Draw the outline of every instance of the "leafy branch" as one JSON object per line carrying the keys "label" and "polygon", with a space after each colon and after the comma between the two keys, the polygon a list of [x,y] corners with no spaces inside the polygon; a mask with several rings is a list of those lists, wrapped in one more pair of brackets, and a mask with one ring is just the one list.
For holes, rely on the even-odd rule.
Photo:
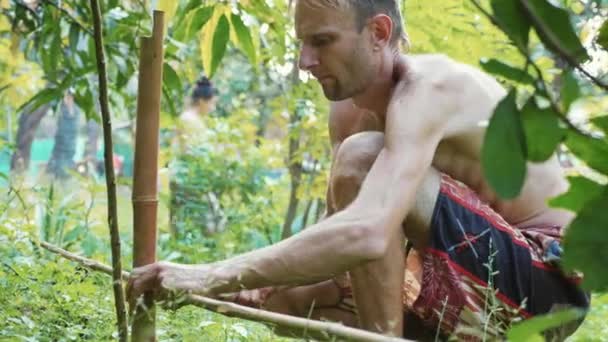
{"label": "leafy branch", "polygon": [[574,57],[564,50],[554,36],[550,31],[544,24],[534,13],[530,7],[530,4],[528,0],[520,0],[523,7],[530,20],[534,23],[535,28],[539,31],[539,34],[546,36],[551,43],[552,49],[572,67],[575,68],[581,72],[597,85],[599,87],[605,90],[608,90],[608,84],[605,84],[598,79],[592,75],[576,61]]}
{"label": "leafy branch", "polygon": [[[552,96],[542,71],[536,62],[533,61],[531,56],[527,47],[516,40],[511,40],[520,53],[526,60],[526,66],[531,66],[535,71],[538,77],[539,82],[535,82],[534,86],[537,91],[545,95],[550,104],[552,110],[566,125],[571,130],[580,135],[590,137],[587,133],[584,132],[570,121],[567,117],[559,108]],[[499,19],[490,13],[476,0],[471,0],[472,3],[490,22],[503,31],[506,32],[506,27]]]}
{"label": "leafy branch", "polygon": [[86,27],[76,18],[66,9],[59,4],[54,2],[50,0],[43,0],[43,4],[47,4],[55,8],[61,12],[74,24],[78,26],[82,30],[88,34],[92,37],[94,37],[94,32],[90,30],[90,29]]}

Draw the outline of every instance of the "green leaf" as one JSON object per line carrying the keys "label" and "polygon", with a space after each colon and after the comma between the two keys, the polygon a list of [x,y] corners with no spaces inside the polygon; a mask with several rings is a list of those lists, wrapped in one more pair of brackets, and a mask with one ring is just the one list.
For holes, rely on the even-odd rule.
{"label": "green leaf", "polygon": [[527,151],[527,159],[534,162],[540,162],[545,161],[551,157],[558,145],[566,134],[559,124],[558,114],[554,113],[551,109],[541,109],[536,105],[533,96],[526,104],[522,110],[522,120],[526,139]]}
{"label": "green leaf", "polygon": [[250,31],[245,25],[242,20],[241,17],[235,14],[231,14],[231,22],[239,42],[240,47],[247,56],[251,64],[255,66],[256,64],[256,52],[253,43]]}
{"label": "green leaf", "polygon": [[491,59],[482,59],[480,62],[481,67],[487,72],[500,76],[506,79],[520,83],[527,84],[534,84],[534,78],[525,71],[512,66],[493,58]]}
{"label": "green leaf", "polygon": [[599,34],[597,38],[597,42],[603,49],[608,50],[608,20],[605,20],[601,27],[599,31]]}
{"label": "green leaf", "polygon": [[566,113],[569,111],[571,104],[577,100],[581,96],[581,92],[579,84],[574,76],[572,70],[564,73],[562,82],[561,97],[562,105]]}
{"label": "green leaf", "polygon": [[531,25],[523,14],[523,8],[518,0],[491,0],[491,6],[495,16],[499,22],[499,26],[505,31],[511,40],[515,42],[517,46],[527,47],[529,38],[529,32]]}
{"label": "green leaf", "polygon": [[549,203],[552,207],[563,208],[575,212],[579,212],[585,205],[588,202],[601,194],[602,190],[602,185],[582,176],[573,176],[568,178],[570,185],[568,191],[555,198],[551,199]]}
{"label": "green leaf", "polygon": [[604,187],[601,194],[587,203],[567,229],[564,241],[564,253],[563,263],[568,268],[580,271],[584,273],[583,287],[589,290],[604,291],[608,290],[608,274],[606,271],[606,260],[608,260],[608,220],[608,210],[606,210],[606,203],[608,203],[608,187]]}
{"label": "green leaf", "polygon": [[594,138],[573,132],[568,132],[566,141],[566,145],[574,155],[583,161],[590,167],[608,176],[608,143],[606,140]]}
{"label": "green leaf", "polygon": [[166,62],[165,62],[163,66],[163,83],[170,89],[176,91],[180,91],[181,93],[182,85],[182,84],[178,75],[174,69]]}
{"label": "green leaf", "polygon": [[[508,331],[507,335],[508,341],[536,341],[542,332],[552,328],[555,328],[581,318],[585,315],[585,311],[580,309],[569,309],[567,310],[561,311],[531,318],[516,324]],[[543,337],[538,341],[544,341]]]}
{"label": "green leaf", "polygon": [[519,194],[523,185],[526,173],[525,140],[524,132],[520,118],[520,114],[516,106],[515,100],[516,94],[514,89],[497,105],[486,132],[482,154],[482,162],[485,175],[489,183],[499,196],[505,199],[514,198]]}
{"label": "green leaf", "polygon": [[16,110],[19,112],[28,107],[28,111],[32,111],[37,109],[42,106],[54,100],[59,100],[63,95],[63,89],[57,88],[46,88],[41,91],[26,102],[20,107]]}
{"label": "green leaf", "polygon": [[203,28],[206,23],[210,20],[213,15],[214,10],[216,6],[208,6],[197,9],[194,13],[188,29],[188,33],[185,40],[189,40],[191,38]]}
{"label": "green leaf", "polygon": [[531,22],[535,30],[542,41],[548,48],[559,55],[563,51],[579,63],[583,63],[590,58],[582,45],[571,23],[568,11],[554,6],[546,0],[522,0],[527,11],[532,18]]}
{"label": "green leaf", "polygon": [[212,77],[217,69],[224,55],[226,50],[229,37],[229,24],[228,20],[224,14],[219,19],[218,23],[213,36],[212,47],[212,52],[210,68],[209,73],[209,77]]}
{"label": "green leaf", "polygon": [[604,116],[602,116],[594,118],[591,121],[591,123],[601,130],[607,135],[608,135],[608,115]]}
{"label": "green leaf", "polygon": [[69,36],[69,47],[71,52],[73,52],[77,51],[79,39],[80,39],[80,27],[76,24],[72,24],[70,25]]}

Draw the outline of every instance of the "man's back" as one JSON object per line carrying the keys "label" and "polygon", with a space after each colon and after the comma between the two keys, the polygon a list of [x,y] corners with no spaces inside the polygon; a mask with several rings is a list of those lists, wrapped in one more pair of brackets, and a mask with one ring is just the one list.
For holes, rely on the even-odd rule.
{"label": "man's back", "polygon": [[[435,150],[432,164],[434,168],[466,184],[478,194],[483,201],[489,204],[511,224],[524,227],[539,224],[566,225],[572,217],[568,212],[548,208],[546,200],[566,190],[567,185],[556,157],[542,163],[529,164],[525,183],[520,195],[512,200],[501,200],[485,180],[481,163],[481,152],[487,123],[492,115],[496,104],[507,94],[497,81],[475,68],[459,63],[440,55],[407,56],[409,81],[408,87],[428,87],[432,90],[423,98],[412,98],[411,101],[428,101],[426,108],[432,108],[436,105],[453,108],[451,115],[455,117],[444,130],[441,141]],[[355,133],[366,131],[385,131],[385,112],[379,115],[356,107],[350,99],[333,103],[330,118],[330,136],[334,147]],[[417,113],[423,117],[430,113]]]}

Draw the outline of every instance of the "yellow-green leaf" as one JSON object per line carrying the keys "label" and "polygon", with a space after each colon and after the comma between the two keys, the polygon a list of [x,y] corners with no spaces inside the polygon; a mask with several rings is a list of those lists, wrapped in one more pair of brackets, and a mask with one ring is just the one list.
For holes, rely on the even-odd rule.
{"label": "yellow-green leaf", "polygon": [[245,25],[242,20],[241,17],[235,14],[231,14],[231,20],[232,26],[236,34],[238,40],[239,46],[247,56],[249,59],[251,64],[255,66],[256,64],[256,52],[253,43],[250,31]]}

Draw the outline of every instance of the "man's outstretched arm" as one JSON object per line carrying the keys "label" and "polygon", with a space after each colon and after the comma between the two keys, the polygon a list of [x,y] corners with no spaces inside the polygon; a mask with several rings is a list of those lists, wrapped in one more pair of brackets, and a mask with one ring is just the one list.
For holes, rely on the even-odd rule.
{"label": "man's outstretched arm", "polygon": [[221,293],[238,291],[242,288],[256,288],[275,285],[308,284],[326,279],[366,262],[377,260],[383,257],[387,250],[391,236],[395,235],[413,202],[416,190],[432,160],[434,151],[441,137],[442,129],[441,122],[428,115],[429,105],[415,100],[424,96],[425,89],[401,89],[403,94],[397,96],[389,108],[387,120],[386,143],[363,184],[358,196],[350,206],[300,233],[277,244],[220,262],[204,265],[180,265],[163,263],[146,266],[136,270],[129,286],[131,298],[138,297],[142,292],[158,288],[188,291],[204,295],[213,295]]}

